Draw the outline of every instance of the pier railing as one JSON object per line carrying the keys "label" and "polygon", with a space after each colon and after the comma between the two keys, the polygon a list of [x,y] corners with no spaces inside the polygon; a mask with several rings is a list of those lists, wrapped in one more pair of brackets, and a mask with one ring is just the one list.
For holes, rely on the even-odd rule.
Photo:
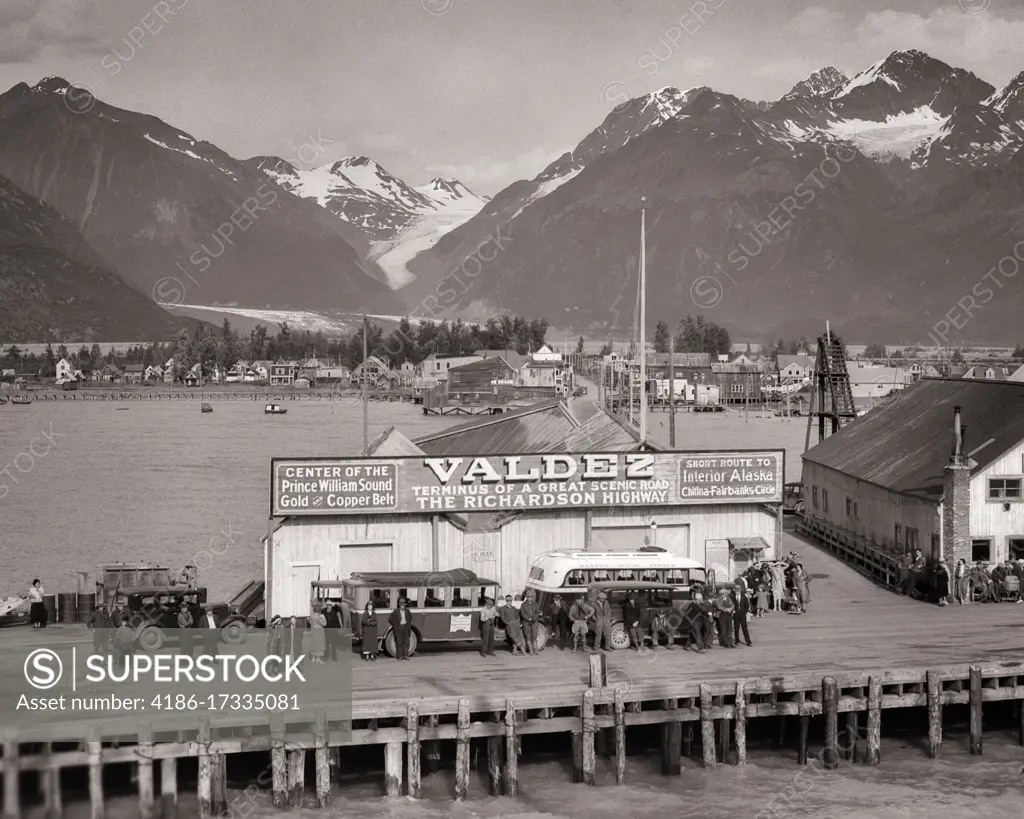
{"label": "pier railing", "polygon": [[846,563],[868,575],[886,587],[894,587],[898,584],[901,570],[899,558],[867,540],[852,533],[837,529],[819,520],[801,515],[797,517],[796,530],[798,534],[815,542]]}
{"label": "pier railing", "polygon": [[455,799],[467,798],[473,741],[484,742],[491,794],[514,796],[518,793],[518,758],[523,735],[569,733],[572,737],[574,780],[596,785],[597,756],[613,758],[616,784],[625,781],[627,727],[661,725],[663,773],[677,775],[696,745],[705,768],[723,763],[746,764],[749,720],[778,717],[782,748],[787,718],[798,719],[797,763],[808,765],[810,717],[823,717],[823,749],[819,758],[825,769],[838,767],[840,758],[873,766],[880,763],[882,712],[894,709],[927,708],[928,756],[938,758],[943,740],[943,708],[952,705],[969,706],[969,753],[982,754],[982,711],[985,703],[1017,702],[1012,728],[1019,744],[1024,745],[1024,662],[874,672],[806,673],[769,678],[719,680],[703,683],[636,683],[607,671],[605,655],[591,655],[590,687],[521,694],[363,702],[354,702],[351,724],[338,725],[319,712],[315,722],[284,734],[280,718],[235,730],[231,736],[213,736],[205,718],[193,736],[158,743],[144,723],[131,745],[105,745],[94,738],[76,750],[23,753],[16,734],[6,733],[0,765],[4,787],[4,815],[10,819],[21,816],[20,773],[40,771],[40,790],[49,815],[60,815],[62,805],[61,771],[70,768],[87,768],[92,818],[104,816],[103,765],[128,762],[137,765],[140,815],[146,819],[156,814],[154,767],[159,762],[162,814],[173,816],[178,802],[177,759],[197,757],[199,815],[217,815],[226,809],[226,757],[243,752],[270,752],[269,781],[275,806],[304,805],[306,753],[315,754],[315,802],[320,808],[329,804],[340,761],[338,747],[384,745],[384,790],[388,796],[420,796],[422,761],[430,768],[440,760],[437,742],[456,742]]}

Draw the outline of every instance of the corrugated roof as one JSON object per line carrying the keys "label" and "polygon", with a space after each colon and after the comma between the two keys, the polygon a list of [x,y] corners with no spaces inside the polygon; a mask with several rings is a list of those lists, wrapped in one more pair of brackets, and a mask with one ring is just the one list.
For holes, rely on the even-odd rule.
{"label": "corrugated roof", "polygon": [[527,357],[513,350],[481,350],[476,353],[487,358],[500,358],[510,365],[513,369],[518,370],[527,361]]}
{"label": "corrugated roof", "polygon": [[653,353],[647,355],[647,364],[650,366],[669,366],[671,356],[674,367],[682,367],[707,368],[711,362],[711,356],[707,353],[699,353],[677,352],[675,353]]}
{"label": "corrugated roof", "polygon": [[439,433],[416,440],[415,444],[431,456],[456,455],[480,455],[514,453],[536,453],[548,451],[552,443],[561,444],[580,424],[558,398],[495,416],[482,416]]}
{"label": "corrugated roof", "polygon": [[603,411],[599,411],[579,427],[572,431],[563,442],[551,446],[546,451],[553,452],[557,451],[575,453],[594,451],[630,451],[636,448],[637,442],[618,422]]}
{"label": "corrugated roof", "polygon": [[942,495],[943,471],[948,462],[953,439],[953,415],[955,406],[961,406],[961,422],[967,429],[964,450],[971,458],[972,474],[984,468],[1024,439],[1024,384],[1000,381],[967,381],[960,379],[925,379],[902,390],[901,395],[875,408],[803,455],[804,459],[898,492],[938,500]]}
{"label": "corrugated roof", "polygon": [[[507,373],[515,371],[513,367],[506,361],[502,358],[496,356],[494,357],[481,359],[456,367],[446,371],[448,373],[470,373],[480,371],[485,371],[497,373]],[[501,377],[497,375],[494,377]]]}
{"label": "corrugated roof", "polygon": [[793,364],[795,364],[806,369],[813,369],[816,363],[815,359],[808,355],[797,355],[779,354],[777,358],[777,365],[779,370],[782,370]]}
{"label": "corrugated roof", "polygon": [[755,364],[745,364],[720,362],[710,364],[712,372],[717,373],[746,374],[756,374],[760,372],[760,368]]}

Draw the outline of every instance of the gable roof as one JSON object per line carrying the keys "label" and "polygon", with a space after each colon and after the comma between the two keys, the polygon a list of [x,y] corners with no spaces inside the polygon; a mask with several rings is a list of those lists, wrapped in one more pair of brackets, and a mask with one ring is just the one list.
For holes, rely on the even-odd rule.
{"label": "gable roof", "polygon": [[962,423],[967,429],[964,448],[971,460],[972,476],[1024,440],[1024,384],[999,381],[975,381],[959,379],[925,379],[904,389],[900,397],[877,407],[804,454],[804,460],[825,466],[893,491],[938,501],[942,495],[944,475],[952,444],[954,406],[962,407]]}
{"label": "gable roof", "polygon": [[365,360],[355,367],[351,374],[356,375],[364,369],[364,365],[366,365],[378,368],[387,376],[392,377],[397,377],[397,374],[383,361],[377,355],[370,355]]}
{"label": "gable roof", "polygon": [[528,360],[527,356],[521,355],[517,352],[513,350],[495,349],[497,350],[482,350],[477,352],[477,355],[481,355],[485,358],[500,358],[510,365],[513,369],[517,370]]}
{"label": "gable roof", "polygon": [[398,457],[424,455],[424,451],[393,426],[387,428],[384,432],[372,441],[364,455],[376,457]]}
{"label": "gable roof", "polygon": [[560,445],[580,424],[560,399],[552,399],[498,415],[479,416],[473,420],[416,440],[415,444],[430,456],[506,454],[510,452],[533,453],[548,451],[553,443]]}
{"label": "gable roof", "polygon": [[777,358],[777,364],[780,371],[794,364],[805,369],[814,369],[816,362],[812,356],[806,355],[798,355],[780,354]]}
{"label": "gable roof", "polygon": [[553,452],[562,451],[572,453],[592,451],[632,451],[638,449],[638,440],[624,424],[601,409],[581,425],[571,432],[565,440],[548,448],[547,451]]}
{"label": "gable roof", "polygon": [[[962,377],[966,379],[1006,380],[1015,374],[1012,369],[1002,365],[977,365],[970,368]],[[989,369],[993,370],[993,375],[991,379],[986,375]]]}
{"label": "gable roof", "polygon": [[478,371],[493,372],[498,378],[504,373],[514,373],[515,369],[506,361],[499,357],[493,357],[476,360],[448,370],[447,373],[472,373]]}

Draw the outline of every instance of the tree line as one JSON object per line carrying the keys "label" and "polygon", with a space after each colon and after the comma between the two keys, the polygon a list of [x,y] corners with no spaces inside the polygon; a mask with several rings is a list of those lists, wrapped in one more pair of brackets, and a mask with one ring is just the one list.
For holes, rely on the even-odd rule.
{"label": "tree line", "polygon": [[[247,335],[237,333],[226,318],[219,330],[199,321],[191,332],[183,328],[172,341],[133,346],[120,353],[110,347],[105,354],[99,344],[83,345],[74,353],[63,344],[54,349],[50,343],[42,354],[26,353],[13,344],[0,353],[2,367],[53,378],[58,360],[68,358],[86,375],[111,363],[121,369],[130,364],[163,366],[173,357],[176,380],[181,380],[198,363],[205,378],[218,366],[223,373],[239,360],[307,360],[315,356],[323,363],[333,362],[353,368],[363,362],[363,327],[348,334],[329,336],[320,331],[294,330],[285,322],[279,323],[277,332],[272,335],[266,325],[255,325]],[[524,355],[545,345],[548,322],[519,316],[502,316],[489,319],[483,324],[467,324],[461,320],[412,322],[405,317],[387,335],[381,326],[370,322],[367,334],[368,353],[395,367],[407,361],[416,364],[431,355],[469,355],[483,349],[509,349]]]}

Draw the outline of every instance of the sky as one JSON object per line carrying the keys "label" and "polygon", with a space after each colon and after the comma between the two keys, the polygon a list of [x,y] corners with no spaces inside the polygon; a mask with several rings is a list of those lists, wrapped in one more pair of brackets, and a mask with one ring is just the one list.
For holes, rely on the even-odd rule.
{"label": "sky", "polygon": [[350,155],[368,155],[413,186],[437,176],[457,178],[479,193],[491,195],[515,180],[532,177],[594,129],[617,103],[668,86],[687,88],[702,85],[750,99],[776,99],[816,69],[831,63],[851,76],[894,50],[915,48],[974,73],[999,88],[1024,68],[1024,4],[1017,0],[878,0],[811,2],[795,0],[285,0],[0,0],[0,89],[56,74],[88,89],[106,103],[155,115],[240,159],[273,154],[310,168]]}

